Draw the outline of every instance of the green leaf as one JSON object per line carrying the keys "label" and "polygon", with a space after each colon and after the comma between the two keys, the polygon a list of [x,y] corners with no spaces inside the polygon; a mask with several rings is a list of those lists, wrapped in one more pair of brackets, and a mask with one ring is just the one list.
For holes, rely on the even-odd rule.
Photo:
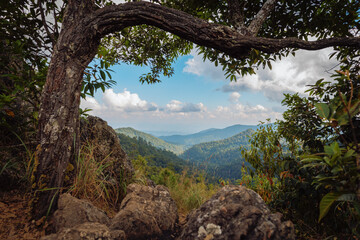
{"label": "green leaf", "polygon": [[334,155],[334,149],[330,146],[324,146],[324,150],[326,154],[330,156]]}
{"label": "green leaf", "polygon": [[316,110],[316,111],[319,115],[321,117],[327,119],[330,117],[330,110],[329,106],[325,103],[317,103],[315,104]]}
{"label": "green leaf", "polygon": [[320,202],[320,212],[318,222],[322,221],[321,220],[328,212],[333,203],[339,199],[339,197],[343,195],[343,193],[341,192],[330,192],[323,197]]}
{"label": "green leaf", "polygon": [[100,70],[100,74],[102,79],[105,80],[106,80],[106,76],[104,72],[105,71]]}

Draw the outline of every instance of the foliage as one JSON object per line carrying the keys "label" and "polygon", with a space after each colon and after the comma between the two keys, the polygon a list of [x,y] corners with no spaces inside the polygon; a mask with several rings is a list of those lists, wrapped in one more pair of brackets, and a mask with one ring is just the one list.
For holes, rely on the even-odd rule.
{"label": "foliage", "polygon": [[102,43],[99,49],[99,54],[104,57],[105,60],[113,64],[116,63],[120,63],[133,64],[139,66],[150,66],[150,72],[141,76],[140,77],[140,83],[153,83],[160,82],[160,74],[169,77],[175,72],[171,64],[177,59],[179,55],[184,55],[189,54],[193,44],[184,40],[175,35],[166,32],[157,28],[150,26],[142,25],[127,28],[118,33],[112,34],[102,40]]}
{"label": "foliage", "polygon": [[[360,178],[359,169],[360,150],[359,141],[359,114],[360,110],[359,77],[359,50],[349,52],[349,49],[341,49],[333,54],[341,63],[340,69],[332,77],[334,81],[325,81],[321,79],[309,88],[310,97],[301,97],[297,94],[292,95],[286,94],[282,103],[288,107],[283,116],[284,120],[278,121],[275,128],[261,129],[254,134],[251,140],[252,148],[247,151],[243,151],[246,160],[250,162],[259,176],[264,173],[269,176],[274,176],[281,183],[278,188],[270,189],[275,194],[269,205],[283,213],[294,221],[303,238],[309,237],[307,233],[315,235],[321,233],[327,235],[332,234],[340,236],[359,235],[359,199],[358,195]],[[249,185],[259,193],[263,191],[260,184],[253,186]],[[253,172],[251,176],[247,175],[243,176],[243,179],[251,178],[254,184]],[[313,209],[319,209],[317,214]],[[297,157],[301,155],[301,160]]]}
{"label": "foliage", "polygon": [[302,145],[302,148],[308,151],[312,152],[323,151],[323,144],[329,140],[330,136],[333,132],[332,129],[326,126],[323,126],[321,117],[317,113],[314,107],[315,102],[312,98],[300,97],[298,93],[292,95],[290,94],[284,94],[285,98],[281,101],[283,105],[287,106],[287,110],[283,114],[283,120],[277,121],[279,134],[288,142],[296,142]]}
{"label": "foliage", "polygon": [[264,122],[261,122],[262,126],[258,130],[254,132],[249,141],[250,145],[248,149],[242,146],[241,149],[241,153],[245,160],[251,164],[254,168],[257,173],[265,173],[269,178],[278,177],[280,176],[281,172],[283,172],[287,163],[288,159],[292,159],[297,154],[299,150],[297,146],[297,142],[294,140],[290,142],[284,141],[282,137],[277,129],[276,125],[270,123],[270,119],[267,119],[268,123],[264,126]]}
{"label": "foliage", "polygon": [[166,167],[173,170],[178,173],[182,172],[186,167],[191,167],[192,165],[177,156],[172,152],[157,148],[148,143],[147,141],[139,137],[139,138],[134,137],[134,138],[129,137],[123,134],[118,134],[122,148],[127,154],[130,159],[133,160],[137,160],[139,155],[146,158],[146,160],[149,166],[156,166],[166,168]]}
{"label": "foliage", "polygon": [[211,184],[207,184],[202,174],[196,173],[190,174],[185,170],[180,173],[176,173],[172,170],[168,168],[157,167],[153,166],[148,166],[146,158],[139,156],[132,161],[134,166],[136,176],[134,181],[143,184],[147,184],[148,178],[156,184],[164,185],[169,189],[171,197],[173,198],[177,205],[179,212],[185,215],[192,210],[197,208],[208,199],[217,191],[218,187]]}
{"label": "foliage", "polygon": [[193,146],[184,152],[181,157],[190,161],[191,162],[195,162],[207,164],[223,165],[228,164],[232,162],[238,162],[243,159],[239,156],[239,147],[242,145],[247,145],[249,137],[253,130],[249,129],[231,137],[221,140],[208,142],[197,144]]}
{"label": "foliage", "polygon": [[116,82],[112,79],[110,72],[112,72],[111,68],[110,70],[110,63],[101,59],[100,60],[100,65],[94,64],[93,66],[89,65],[84,73],[84,75],[82,85],[82,90],[81,97],[85,99],[87,95],[93,97],[94,97],[94,93],[99,89],[101,89],[104,93],[106,88],[110,88],[111,86],[115,85]]}
{"label": "foliage", "polygon": [[241,168],[242,175],[241,179],[237,180],[237,183],[253,190],[257,192],[262,198],[266,203],[269,203],[275,199],[276,199],[279,189],[280,191],[281,185],[281,180],[280,182],[278,178],[271,178],[268,176],[262,173],[251,174],[246,171],[245,167]]}
{"label": "foliage", "polygon": [[[308,39],[309,35],[320,39],[333,36],[351,36],[353,33],[353,29],[360,29],[359,16],[357,10],[360,6],[359,1],[346,1],[346,2],[334,0],[322,1],[317,0],[301,1],[292,0],[290,1],[277,1],[275,8],[270,17],[264,23],[258,34],[259,37],[276,38],[280,39],[286,37],[296,37],[302,39]],[[221,65],[226,72],[227,77],[234,81],[238,75],[253,74],[255,69],[262,67],[267,67],[271,69],[271,62],[281,58],[290,54],[295,54],[295,49],[286,49],[273,54],[269,54],[252,49],[249,49],[249,55],[240,61],[230,57],[228,55],[213,49],[200,46],[197,46],[198,50],[203,54],[204,58],[209,60],[217,65]],[[212,0],[208,1],[202,0],[200,1],[168,0],[155,1],[167,6],[184,11],[198,17],[212,22],[231,27],[236,28],[240,23],[231,18],[231,10],[228,5],[229,1]],[[245,25],[248,25],[263,5],[264,1],[260,0],[254,1],[239,1],[242,16]]]}

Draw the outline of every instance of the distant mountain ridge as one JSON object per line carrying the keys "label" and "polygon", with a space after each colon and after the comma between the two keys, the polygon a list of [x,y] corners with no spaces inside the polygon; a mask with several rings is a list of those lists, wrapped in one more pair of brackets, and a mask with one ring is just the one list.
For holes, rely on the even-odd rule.
{"label": "distant mountain ridge", "polygon": [[125,127],[127,128],[118,128],[114,130],[118,133],[123,134],[131,138],[141,138],[153,146],[157,148],[165,150],[170,151],[178,155],[184,152],[184,146],[183,146],[176,144],[169,143],[159,138],[155,137],[151,135],[137,130],[129,127]]}
{"label": "distant mountain ridge", "polygon": [[228,164],[238,160],[242,159],[240,152],[240,146],[245,146],[249,145],[249,141],[250,137],[255,130],[249,129],[240,133],[229,138],[221,140],[202,143],[194,145],[190,148],[185,151],[180,157],[191,162],[206,162],[210,164],[221,165]]}
{"label": "distant mountain ridge", "polygon": [[228,138],[248,129],[256,130],[260,127],[256,125],[244,125],[236,124],[238,125],[233,125],[222,129],[218,129],[214,128],[204,130],[197,133],[185,135],[160,136],[159,138],[169,143],[178,144],[188,147],[192,146],[196,144],[220,140]]}
{"label": "distant mountain ridge", "polygon": [[194,145],[188,149],[182,154],[179,156],[183,159],[195,164],[201,168],[199,169],[207,169],[207,172],[213,176],[225,178],[229,178],[236,179],[241,177],[241,168],[243,164],[247,165],[247,164],[241,154],[240,149],[241,146],[245,147],[249,146],[249,140],[254,131],[253,129],[248,129],[228,138],[221,140],[209,142],[202,143]]}

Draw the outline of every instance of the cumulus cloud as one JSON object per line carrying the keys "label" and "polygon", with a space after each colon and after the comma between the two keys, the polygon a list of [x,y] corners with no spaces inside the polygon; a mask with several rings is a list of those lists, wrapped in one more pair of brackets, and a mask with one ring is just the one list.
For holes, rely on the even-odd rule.
{"label": "cumulus cloud", "polygon": [[221,91],[226,92],[257,91],[261,92],[270,99],[275,101],[279,101],[283,99],[283,93],[293,93],[298,92],[302,94],[307,89],[306,85],[312,84],[322,78],[329,78],[330,74],[326,71],[337,65],[337,60],[329,60],[328,57],[331,52],[331,49],[324,49],[316,52],[304,51],[298,51],[295,57],[289,56],[279,61],[272,63],[272,70],[268,69],[259,69],[256,71],[257,75],[249,75],[242,77],[238,76],[237,81],[228,83],[221,88]]}
{"label": "cumulus cloud", "polygon": [[203,103],[193,104],[195,103],[183,103],[177,100],[173,100],[169,102],[171,103],[166,104],[166,106],[165,110],[171,112],[185,112],[183,113],[192,112],[198,112],[205,111],[206,109]]}
{"label": "cumulus cloud", "polygon": [[157,108],[156,104],[152,103],[148,103],[147,101],[140,99],[139,95],[135,93],[132,93],[126,89],[125,88],[123,92],[117,93],[114,92],[113,89],[108,89],[104,92],[103,97],[103,98],[104,105],[113,110],[125,111],[126,112],[148,111],[153,111],[157,110]]}
{"label": "cumulus cloud", "polygon": [[104,106],[101,106],[96,100],[95,98],[91,97],[86,97],[86,99],[82,99],[81,102],[81,108],[86,109],[99,110],[103,108],[103,109],[107,107]]}
{"label": "cumulus cloud", "polygon": [[213,118],[239,119],[242,123],[253,124],[257,124],[257,121],[264,121],[268,118],[273,120],[282,118],[282,113],[273,110],[265,107],[259,104],[254,106],[250,105],[246,105],[241,103],[237,103],[229,106],[218,106],[216,110],[213,113]]}
{"label": "cumulus cloud", "polygon": [[199,76],[204,76],[213,80],[224,80],[225,78],[224,72],[223,72],[221,67],[220,66],[216,67],[213,62],[211,62],[207,60],[203,61],[203,57],[196,52],[196,50],[192,50],[191,54],[189,54],[193,57],[191,58],[185,63],[186,65],[183,70],[183,72],[190,73]]}
{"label": "cumulus cloud", "polygon": [[239,101],[240,95],[241,97],[240,93],[236,92],[231,92],[229,97],[229,101],[234,103]]}

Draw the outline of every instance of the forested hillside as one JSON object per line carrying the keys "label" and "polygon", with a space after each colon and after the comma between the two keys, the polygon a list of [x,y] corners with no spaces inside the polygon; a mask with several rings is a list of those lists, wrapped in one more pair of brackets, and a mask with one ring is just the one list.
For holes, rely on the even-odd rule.
{"label": "forested hillside", "polygon": [[186,135],[180,135],[162,136],[158,137],[160,138],[167,142],[171,143],[184,145],[186,146],[190,146],[201,143],[215,141],[225,139],[233,136],[239,133],[248,129],[252,129],[255,130],[259,128],[259,126],[253,125],[232,125],[234,126],[230,126],[223,129],[218,129],[214,128],[205,130],[197,133]]}
{"label": "forested hillside", "polygon": [[118,128],[114,130],[118,133],[123,134],[131,138],[135,138],[139,139],[140,138],[144,140],[149,144],[155,147],[156,148],[163,149],[174,153],[178,155],[184,152],[184,147],[181,145],[168,143],[161,139],[153,136],[150,134],[145,133],[134,129],[129,127],[126,128]]}
{"label": "forested hillside", "polygon": [[118,136],[120,140],[121,145],[123,149],[127,154],[130,159],[135,159],[139,155],[145,157],[147,161],[149,166],[155,166],[172,169],[176,172],[180,173],[185,167],[189,167],[190,165],[189,163],[175,155],[174,153],[166,150],[156,148],[151,144],[145,140],[140,137],[134,137],[132,138],[123,134],[119,133]]}
{"label": "forested hillside", "polygon": [[229,138],[222,140],[203,143],[194,145],[183,153],[181,157],[190,161],[191,162],[203,163],[205,162],[212,165],[225,165],[234,162],[238,162],[242,160],[240,152],[240,147],[245,146],[249,144],[249,137],[255,130],[249,129]]}

